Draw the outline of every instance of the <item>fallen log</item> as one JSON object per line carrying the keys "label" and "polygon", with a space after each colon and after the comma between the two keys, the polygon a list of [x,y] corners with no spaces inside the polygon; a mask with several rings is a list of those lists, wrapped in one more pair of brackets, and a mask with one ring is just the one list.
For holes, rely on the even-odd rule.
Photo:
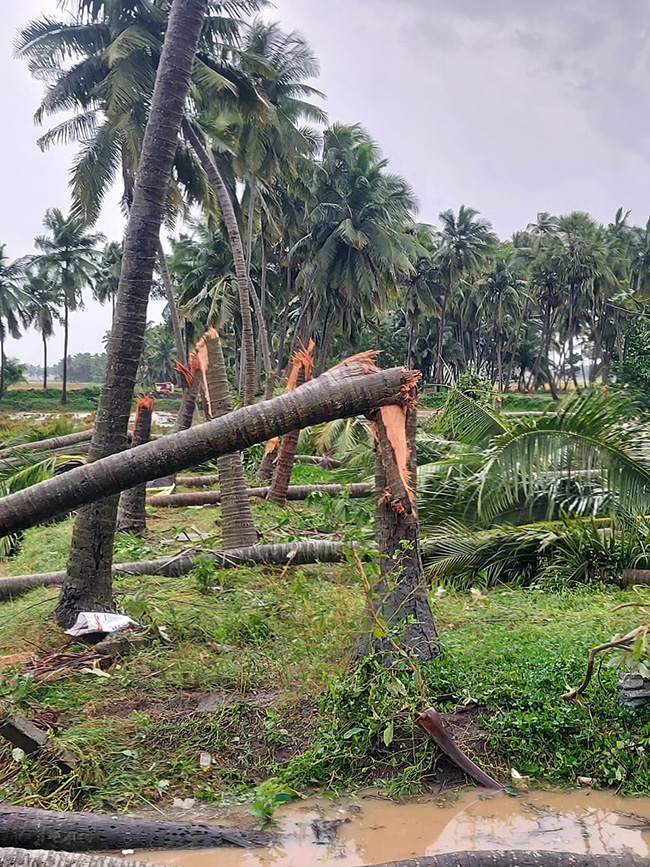
{"label": "fallen log", "polygon": [[424,713],[420,714],[418,720],[419,724],[451,761],[459,767],[468,776],[483,786],[489,789],[502,790],[503,786],[483,771],[467,756],[461,750],[448,733],[440,716],[433,708],[428,708]]}
{"label": "fallen log", "polygon": [[[320,493],[330,496],[335,496],[341,493],[347,493],[350,498],[361,498],[371,496],[374,492],[374,483],[357,483],[352,485],[331,484],[288,486],[286,500],[298,501],[307,499],[311,494]],[[221,502],[221,491],[211,491],[182,493],[163,496],[153,496],[146,499],[149,505],[161,507],[185,507],[203,505],[217,504]],[[265,499],[271,487],[245,488],[248,498],[256,497]]]}
{"label": "fallen log", "polygon": [[124,451],[115,453],[0,499],[0,537],[48,520],[51,516],[112,495],[143,482],[177,472],[294,430],[340,417],[348,417],[400,399],[403,387],[412,380],[412,373],[401,368],[379,370],[360,361],[351,361],[335,367],[311,382],[271,400],[247,406],[185,431]]}
{"label": "fallen log", "polygon": [[66,449],[77,444],[89,442],[92,436],[93,430],[90,429],[70,434],[46,439],[17,444],[16,446],[2,449],[0,451],[0,459],[11,456],[26,451],[52,451],[60,449]]}
{"label": "fallen log", "polygon": [[602,855],[589,852],[579,853],[534,850],[476,851],[470,850],[382,863],[373,867],[650,867],[650,859],[631,854]]}
{"label": "fallen log", "polygon": [[[125,861],[123,857],[91,855],[76,853],[36,849],[28,850],[28,849],[8,847],[9,848],[0,848],[0,867],[125,867]],[[130,861],[128,867],[151,867],[149,863],[138,861]]]}
{"label": "fallen log", "polygon": [[622,587],[637,585],[650,585],[650,570],[632,569],[623,569],[619,578],[612,579],[612,583],[615,583]]}
{"label": "fallen log", "polygon": [[190,849],[229,846],[248,848],[267,846],[274,837],[270,833],[244,830],[216,825],[139,819],[123,816],[68,812],[60,812],[18,807],[0,807],[0,840],[10,846],[25,848],[62,850],[70,852],[116,850],[127,848],[154,849]]}
{"label": "fallen log", "polygon": [[[178,577],[189,573],[197,564],[207,561],[213,562],[216,568],[232,568],[244,565],[249,566],[264,565],[271,566],[304,565],[312,563],[334,563],[343,560],[345,549],[350,547],[350,543],[318,539],[303,542],[252,546],[245,548],[207,552],[199,554],[184,554],[151,560],[112,565],[112,575],[160,575],[168,577]],[[63,584],[66,574],[65,570],[54,572],[13,576],[0,579],[0,600],[11,598],[37,587]]]}

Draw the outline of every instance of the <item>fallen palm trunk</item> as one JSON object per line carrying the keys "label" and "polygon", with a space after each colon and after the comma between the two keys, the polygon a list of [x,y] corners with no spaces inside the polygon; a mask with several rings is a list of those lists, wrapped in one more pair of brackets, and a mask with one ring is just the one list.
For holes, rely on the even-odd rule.
{"label": "fallen palm trunk", "polygon": [[[361,498],[371,496],[374,492],[374,483],[357,483],[352,485],[331,484],[288,486],[286,493],[286,500],[298,501],[307,499],[310,495],[320,493],[330,496],[346,493],[351,498]],[[213,491],[193,492],[149,497],[147,501],[149,505],[160,507],[184,507],[202,505],[217,504],[221,502],[222,491]],[[270,491],[270,487],[245,488],[246,495],[250,498],[256,497],[265,499]]]}
{"label": "fallen palm trunk", "polygon": [[613,583],[615,583],[622,587],[637,585],[650,585],[650,570],[628,569],[624,569],[619,577],[609,579]]}
{"label": "fallen palm trunk", "polygon": [[650,867],[650,860],[633,854],[609,855],[594,854],[590,852],[577,854],[568,852],[515,850],[507,851],[479,851],[454,852],[384,863],[373,867]]}
{"label": "fallen palm trunk", "polygon": [[502,790],[503,786],[483,771],[467,756],[462,752],[446,730],[439,714],[432,708],[428,708],[424,713],[420,714],[418,721],[421,726],[448,758],[462,770],[468,776],[481,785],[489,789]]}
{"label": "fallen palm trunk", "polygon": [[0,450],[0,459],[14,455],[18,452],[29,451],[53,451],[59,449],[66,449],[77,444],[89,442],[92,437],[93,430],[89,429],[67,435],[19,444],[13,447]]}
{"label": "fallen palm trunk", "polygon": [[49,811],[30,808],[0,807],[0,839],[9,845],[26,848],[46,848],[71,852],[89,850],[118,850],[126,848],[159,849],[184,849],[228,846],[254,848],[268,845],[273,836],[264,832],[243,830],[208,824],[136,819],[124,816]]}
{"label": "fallen palm trunk", "polygon": [[[263,565],[273,566],[302,565],[313,563],[335,563],[343,560],[345,549],[350,547],[350,543],[317,539],[308,541],[255,546],[196,554],[184,554],[146,561],[116,564],[112,568],[113,575],[157,575],[176,577],[187,574],[198,564],[206,561],[213,562],[216,568],[231,568],[244,565],[250,566]],[[60,585],[65,580],[66,572],[62,570],[53,572],[15,576],[0,579],[0,600],[13,597],[37,587]]]}
{"label": "fallen palm trunk", "polygon": [[[123,857],[88,855],[83,854],[48,850],[31,850],[12,847],[8,848],[0,848],[0,867],[125,867],[125,861]],[[128,867],[151,867],[151,865],[140,861],[130,861]]]}
{"label": "fallen palm trunk", "polygon": [[115,453],[6,497],[0,500],[0,537],[48,520],[51,516],[112,495],[140,483],[188,468],[293,430],[337,418],[353,416],[384,404],[400,400],[403,388],[412,374],[401,368],[368,371],[363,363],[354,361],[334,367],[317,379],[271,400],[248,406],[206,423],[126,451]]}

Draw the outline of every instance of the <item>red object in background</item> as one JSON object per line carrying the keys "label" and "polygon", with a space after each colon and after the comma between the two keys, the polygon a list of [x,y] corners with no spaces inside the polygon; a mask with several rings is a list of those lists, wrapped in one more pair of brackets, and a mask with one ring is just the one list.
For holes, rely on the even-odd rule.
{"label": "red object in background", "polygon": [[170,381],[166,382],[159,382],[155,383],[155,391],[156,395],[165,395],[174,393],[174,384]]}

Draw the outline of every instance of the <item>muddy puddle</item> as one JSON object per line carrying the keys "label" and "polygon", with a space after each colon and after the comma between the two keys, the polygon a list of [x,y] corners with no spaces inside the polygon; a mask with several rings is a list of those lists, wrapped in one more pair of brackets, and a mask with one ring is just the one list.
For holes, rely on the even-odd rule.
{"label": "muddy puddle", "polygon": [[[190,867],[309,867],[328,864],[349,867],[468,849],[537,849],[599,854],[630,852],[650,857],[650,833],[638,827],[623,827],[637,824],[627,813],[650,819],[650,799],[623,799],[606,792],[583,790],[564,792],[535,791],[512,797],[502,793],[488,794],[468,790],[442,798],[399,804],[373,796],[335,801],[312,799],[290,803],[281,812],[276,830],[282,839],[268,850],[236,850],[228,849],[137,853],[132,857],[162,865]],[[333,842],[316,844],[313,823],[319,820],[342,820]],[[218,816],[223,824],[244,824],[242,808],[234,808]],[[207,814],[191,815],[185,813],[184,818],[205,819]],[[321,821],[318,830],[321,836],[328,831]]]}

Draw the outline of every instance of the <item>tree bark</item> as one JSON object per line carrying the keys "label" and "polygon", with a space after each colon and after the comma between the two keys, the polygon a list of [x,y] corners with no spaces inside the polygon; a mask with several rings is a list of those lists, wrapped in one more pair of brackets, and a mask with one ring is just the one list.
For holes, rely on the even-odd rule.
{"label": "tree bark", "polygon": [[[273,372],[268,331],[262,307],[254,286],[249,282],[249,293],[252,300],[258,326],[259,342],[265,374],[265,386],[269,381],[273,382]],[[273,394],[267,394],[265,390],[265,399],[268,399]]]}
{"label": "tree bark", "polygon": [[[217,463],[222,495],[222,544],[224,548],[236,548],[254,544],[258,539],[253,520],[242,465],[241,453],[237,451],[217,458]],[[209,419],[220,418],[233,410],[222,346],[219,335],[215,329],[210,329],[197,346],[197,353],[201,362],[206,394],[206,406]]]}
{"label": "tree bark", "polygon": [[[373,483],[357,483],[348,485],[336,484],[297,485],[287,487],[285,500],[296,501],[301,501],[313,494],[318,493],[335,496],[345,492],[351,498],[362,498],[371,496],[374,492],[375,488]],[[159,507],[187,507],[201,505],[217,504],[228,500],[220,489],[215,491],[188,492],[163,496],[153,496],[148,498],[148,505]],[[271,487],[261,486],[244,489],[245,498],[255,498],[266,499]],[[224,548],[228,547],[224,541]]]}
{"label": "tree bark", "polygon": [[256,474],[256,478],[269,481],[272,479],[277,458],[279,446],[279,437],[274,437],[266,443],[265,449]]}
{"label": "tree bark", "polygon": [[[282,437],[279,447],[273,475],[267,499],[282,508],[286,506],[287,495],[300,433],[300,429],[295,429]],[[299,387],[305,383],[306,373],[305,368],[302,363],[293,361],[299,365],[295,387]]]}
{"label": "tree bark", "polygon": [[[378,406],[399,401],[404,383],[409,383],[411,373],[400,368],[379,371],[360,360],[339,364],[311,382],[268,401],[239,409],[220,418],[119,453],[112,454],[0,499],[0,537],[49,519],[52,515],[71,510],[104,497],[111,497],[136,484],[196,466],[208,459],[213,459],[299,428],[365,413]],[[110,570],[110,551],[106,565]]]}
{"label": "tree bark", "polygon": [[43,389],[46,390],[47,388],[47,338],[43,334],[43,355],[44,359],[43,374]]}
{"label": "tree bark", "polygon": [[[175,341],[177,360],[186,367],[187,365],[187,354],[183,337],[183,333],[181,328],[177,305],[170,274],[164,249],[159,236],[157,246],[157,258],[171,320]],[[183,388],[185,387],[183,378],[181,378]]]}
{"label": "tree bark", "polygon": [[[146,483],[142,483],[136,487],[128,489],[121,494],[119,503],[116,528],[118,532],[129,532],[135,535],[142,535],[146,530]],[[149,442],[151,432],[152,416],[154,401],[151,397],[138,398],[132,441],[132,447],[136,447]]]}
{"label": "tree bark", "polygon": [[191,823],[140,819],[123,816],[54,811],[17,807],[0,807],[0,839],[9,846],[41,848],[45,847],[61,851],[118,850],[125,848],[155,849],[202,848],[229,846],[252,848],[268,845],[273,836],[265,832],[247,831],[202,823]]}
{"label": "tree bark", "polygon": [[[198,554],[181,554],[152,560],[112,565],[112,575],[160,575],[168,577],[177,577],[188,574],[198,564],[204,562],[214,563],[216,568],[235,568],[243,565],[254,566],[270,566],[303,565],[313,563],[336,563],[344,559],[346,550],[355,544],[328,540],[314,539],[307,541],[265,545],[257,545],[244,548]],[[38,587],[59,585],[65,580],[66,572],[62,570],[53,572],[22,575],[0,578],[0,600],[13,598]]]}
{"label": "tree bark", "polygon": [[[371,416],[376,438],[376,471],[375,490],[386,492],[377,502],[375,518],[375,535],[380,557],[380,578],[368,600],[362,630],[357,640],[355,651],[358,660],[375,651],[383,659],[395,661],[395,641],[404,652],[413,653],[422,663],[436,658],[440,652],[433,617],[426,593],[425,580],[421,557],[415,491],[417,471],[415,441],[417,411],[413,404],[406,406],[394,406],[373,412]],[[401,624],[405,625],[399,639],[390,639],[386,634]],[[381,623],[381,634],[377,637],[376,628]]]}
{"label": "tree bark", "polygon": [[[125,862],[123,857],[107,856],[92,856],[79,853],[60,852],[49,850],[11,848],[0,848],[0,867],[124,867]],[[138,861],[129,862],[129,867],[151,867],[149,863]]]}
{"label": "tree bark", "polygon": [[[141,355],[147,318],[147,307],[163,214],[182,115],[189,88],[195,53],[207,6],[207,0],[173,0],[143,142],[133,201],[129,215],[114,322],[108,347],[106,371],[88,458],[91,463],[125,449],[131,402]],[[56,614],[60,626],[71,626],[80,610],[109,610],[113,609],[111,567],[118,499],[110,497],[81,510],[75,523],[68,565],[68,578],[63,587]],[[131,479],[127,487],[147,479]]]}
{"label": "tree bark", "polygon": [[199,138],[188,118],[184,117],[182,123],[183,132],[195,153],[215,192],[222,214],[233,258],[238,288],[242,326],[242,348],[244,356],[244,401],[247,405],[253,403],[255,395],[255,351],[249,290],[249,281],[240,231],[230,194],[216,164]]}
{"label": "tree bark", "polygon": [[5,390],[5,357],[4,346],[5,340],[4,329],[1,322],[0,325],[0,399],[4,398]]}
{"label": "tree bark", "polygon": [[650,860],[628,853],[620,855],[602,855],[589,852],[577,854],[570,852],[514,850],[510,851],[477,851],[469,850],[383,863],[374,867],[650,867]]}

